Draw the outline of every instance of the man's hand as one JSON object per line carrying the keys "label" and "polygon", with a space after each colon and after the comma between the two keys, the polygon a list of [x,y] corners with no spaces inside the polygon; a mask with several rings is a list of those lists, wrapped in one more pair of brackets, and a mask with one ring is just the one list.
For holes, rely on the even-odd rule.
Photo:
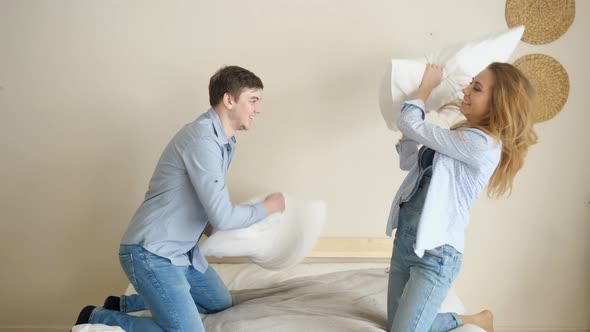
{"label": "man's hand", "polygon": [[420,99],[426,101],[433,89],[441,83],[443,74],[443,67],[439,65],[427,64],[424,72],[422,80],[417,92],[416,91],[415,99]]}
{"label": "man's hand", "polygon": [[269,195],[265,198],[263,203],[265,207],[269,214],[272,214],[278,212],[283,212],[285,209],[285,202],[283,194],[279,192],[275,193],[273,193]]}

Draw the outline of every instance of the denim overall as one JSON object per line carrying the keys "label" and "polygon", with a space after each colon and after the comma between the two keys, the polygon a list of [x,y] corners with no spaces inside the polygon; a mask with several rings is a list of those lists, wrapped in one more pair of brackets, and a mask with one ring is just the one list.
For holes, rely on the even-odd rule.
{"label": "denim overall", "polygon": [[399,332],[420,331],[449,331],[462,325],[459,315],[452,313],[437,313],[446,296],[450,287],[460,269],[463,255],[449,245],[445,245],[426,251],[422,258],[418,257],[414,251],[418,226],[424,203],[432,175],[432,168],[430,164],[421,173],[418,185],[408,199],[400,205],[399,223],[395,236],[393,252],[390,265],[388,292],[388,325],[389,331]]}

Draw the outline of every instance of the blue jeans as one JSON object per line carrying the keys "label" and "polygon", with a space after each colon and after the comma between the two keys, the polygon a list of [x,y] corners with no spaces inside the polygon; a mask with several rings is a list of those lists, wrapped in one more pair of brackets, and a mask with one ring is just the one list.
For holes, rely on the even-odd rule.
{"label": "blue jeans", "polygon": [[[223,310],[232,306],[232,297],[217,273],[209,266],[204,274],[189,266],[175,266],[168,259],[155,255],[138,245],[121,245],[119,255],[121,265],[129,280],[139,295],[121,296],[121,312],[108,310],[103,308],[97,308],[92,312],[89,322],[121,327],[127,332],[138,331],[205,331],[199,313],[213,313]],[[125,313],[131,312],[150,309],[152,317],[136,317]]]}
{"label": "blue jeans", "polygon": [[418,257],[413,250],[416,239],[416,232],[430,181],[431,172],[427,170],[420,182],[419,186],[408,202],[403,202],[400,208],[399,223],[394,242],[394,247],[390,265],[388,289],[388,323],[389,331],[398,332],[424,332],[429,331],[436,332],[449,331],[462,325],[460,318],[456,313],[446,313],[438,314],[438,310],[446,297],[450,286],[460,270],[463,255],[449,245],[444,245],[431,250],[427,250],[422,258]]}

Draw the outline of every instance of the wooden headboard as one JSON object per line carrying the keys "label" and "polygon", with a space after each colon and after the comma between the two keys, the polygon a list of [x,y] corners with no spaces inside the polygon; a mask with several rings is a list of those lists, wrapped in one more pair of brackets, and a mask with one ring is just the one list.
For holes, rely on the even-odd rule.
{"label": "wooden headboard", "polygon": [[316,244],[312,250],[307,256],[310,258],[383,258],[390,259],[392,252],[393,242],[393,238],[321,238]]}
{"label": "wooden headboard", "polygon": [[[385,262],[389,262],[392,253],[393,243],[393,238],[383,237],[385,238],[351,238],[328,237],[324,238],[320,238],[312,250],[306,257],[304,262],[319,262],[332,261],[336,262],[347,261],[365,261],[370,262],[374,261]],[[206,257],[210,263],[246,263],[250,261],[243,257],[228,257],[224,258]]]}

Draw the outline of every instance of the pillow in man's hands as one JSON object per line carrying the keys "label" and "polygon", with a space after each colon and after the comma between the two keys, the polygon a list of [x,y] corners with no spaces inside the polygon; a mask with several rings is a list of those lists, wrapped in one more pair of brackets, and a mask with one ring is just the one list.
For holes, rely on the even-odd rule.
{"label": "pillow in man's hands", "polygon": [[[324,201],[310,200],[297,200],[285,194],[285,211],[281,213],[276,213],[268,216],[259,222],[246,228],[223,231],[216,231],[200,245],[200,249],[204,256],[229,257],[245,256],[255,263],[266,269],[277,270],[286,268],[301,262],[313,247],[319,238],[325,222],[326,208]],[[259,197],[244,203],[251,204],[260,202],[264,199]]]}

